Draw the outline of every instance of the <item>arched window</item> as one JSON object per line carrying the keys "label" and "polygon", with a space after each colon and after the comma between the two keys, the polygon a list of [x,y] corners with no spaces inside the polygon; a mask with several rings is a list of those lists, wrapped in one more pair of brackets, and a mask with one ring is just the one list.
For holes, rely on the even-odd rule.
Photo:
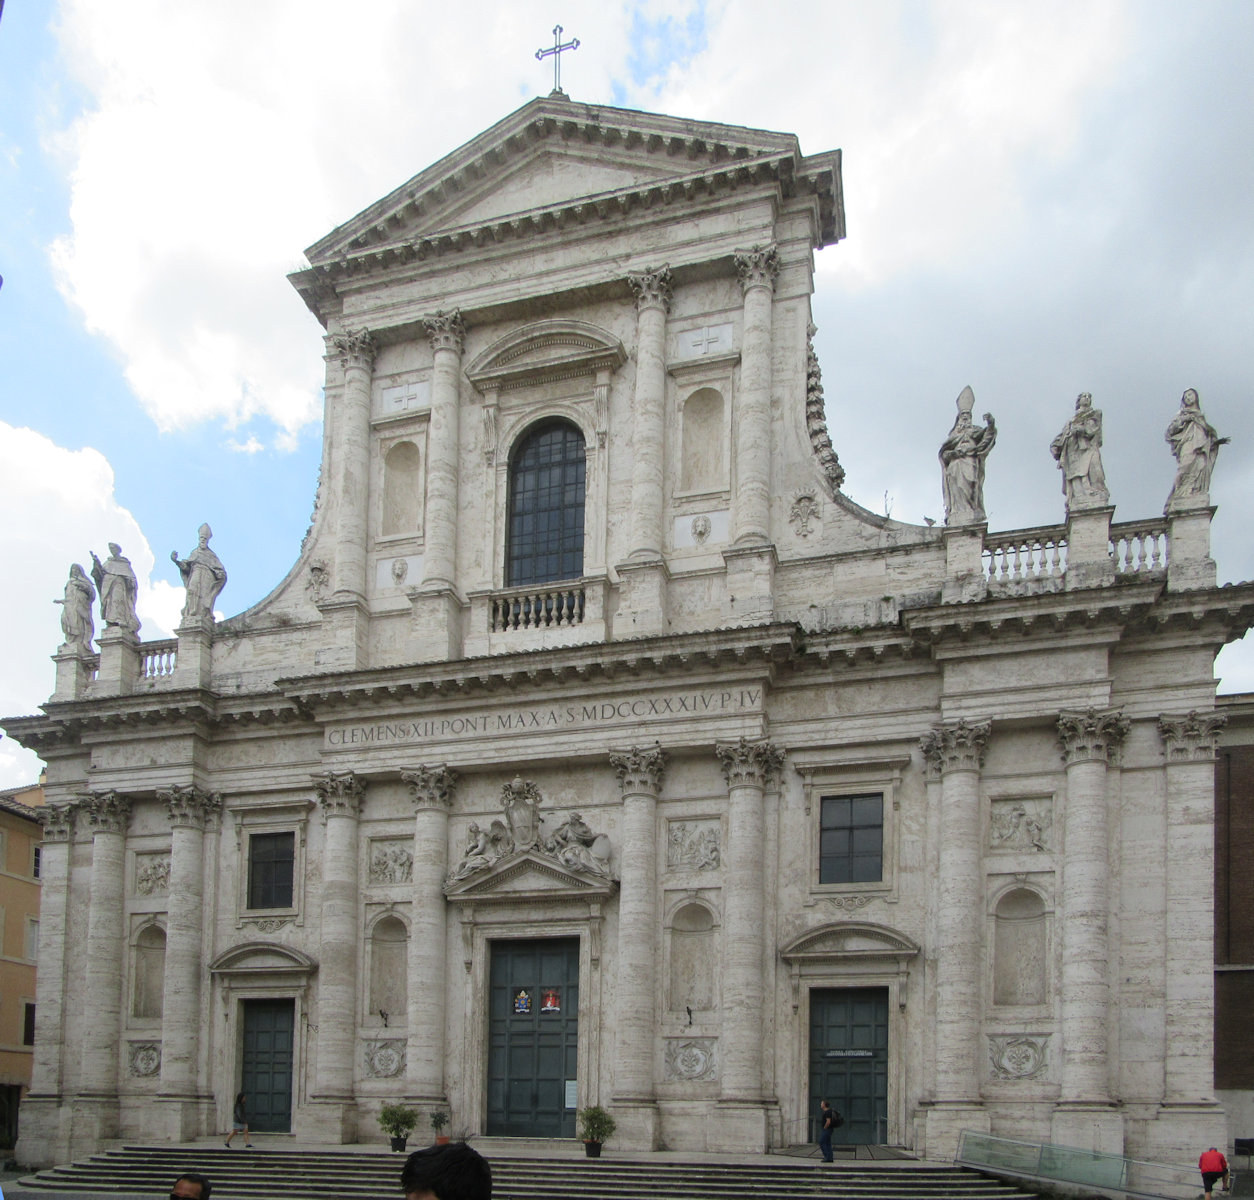
{"label": "arched window", "polygon": [[388,1012],[390,1024],[402,1024],[406,1022],[407,1000],[407,931],[405,925],[395,916],[385,916],[376,923],[372,931],[369,999],[371,1019],[380,1017],[380,1010]]}
{"label": "arched window", "polygon": [[135,944],[133,1002],[132,1013],[136,1018],[161,1018],[163,1013],[164,970],[166,946],[166,935],[159,926],[151,925],[141,930]]}
{"label": "arched window", "polygon": [[509,477],[508,530],[506,552],[506,586],[515,586],[577,578],[583,574],[585,482],[585,445],[580,431],[568,421],[554,420],[536,426],[517,444],[511,459]]}
{"label": "arched window", "polygon": [[994,1004],[1041,1005],[1047,1001],[1047,934],[1044,904],[1036,893],[1026,889],[1016,888],[1002,896],[995,909],[994,966]]}
{"label": "arched window", "polygon": [[420,461],[418,447],[410,441],[401,441],[390,447],[384,459],[384,485],[383,490],[382,537],[415,532],[419,529],[420,499]]}

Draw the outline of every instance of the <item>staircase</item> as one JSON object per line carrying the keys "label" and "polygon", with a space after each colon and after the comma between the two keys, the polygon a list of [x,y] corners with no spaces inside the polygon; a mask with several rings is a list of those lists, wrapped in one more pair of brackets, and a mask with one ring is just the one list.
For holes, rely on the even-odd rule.
{"label": "staircase", "polygon": [[[750,1163],[685,1162],[677,1156],[626,1159],[612,1156],[596,1160],[564,1156],[522,1157],[499,1155],[492,1149],[487,1154],[493,1173],[493,1200],[634,1200],[641,1195],[662,1194],[673,1200],[791,1200],[812,1196],[845,1200],[1023,1200],[1030,1194],[967,1169],[928,1164],[856,1162],[831,1166],[810,1160],[770,1157]],[[379,1200],[400,1196],[399,1177],[404,1156],[383,1149],[363,1151],[232,1150],[199,1146],[129,1146],[96,1155],[85,1161],[43,1171],[19,1181],[19,1188],[57,1192],[166,1194],[176,1176],[186,1170],[199,1170],[211,1178],[215,1200]]]}

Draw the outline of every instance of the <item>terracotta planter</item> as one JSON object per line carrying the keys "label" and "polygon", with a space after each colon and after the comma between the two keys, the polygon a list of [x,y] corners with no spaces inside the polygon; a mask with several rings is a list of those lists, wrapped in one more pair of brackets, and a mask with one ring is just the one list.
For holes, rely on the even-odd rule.
{"label": "terracotta planter", "polygon": [[435,1137],[435,1145],[446,1145],[450,1143],[450,1135],[444,1134],[437,1134]]}

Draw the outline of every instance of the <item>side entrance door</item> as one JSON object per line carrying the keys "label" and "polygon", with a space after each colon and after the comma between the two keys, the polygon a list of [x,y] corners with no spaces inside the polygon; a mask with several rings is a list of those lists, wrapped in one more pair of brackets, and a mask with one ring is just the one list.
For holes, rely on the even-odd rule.
{"label": "side entrance door", "polygon": [[245,1092],[250,1131],[271,1132],[290,1132],[293,1076],[294,1000],[290,999],[243,1000],[243,1054],[241,1090]]}
{"label": "side entrance door", "polygon": [[839,1145],[881,1144],[886,1137],[888,1053],[888,992],[886,988],[860,988],[856,989],[815,989],[810,992],[810,1138],[817,1141],[819,1101],[823,1098],[845,1118],[845,1124],[834,1132],[833,1143]]}
{"label": "side entrance door", "polygon": [[579,938],[512,941],[490,942],[489,1028],[487,1134],[491,1136],[574,1137],[575,1108],[567,1105],[568,1083],[573,1091],[576,1079],[579,958]]}

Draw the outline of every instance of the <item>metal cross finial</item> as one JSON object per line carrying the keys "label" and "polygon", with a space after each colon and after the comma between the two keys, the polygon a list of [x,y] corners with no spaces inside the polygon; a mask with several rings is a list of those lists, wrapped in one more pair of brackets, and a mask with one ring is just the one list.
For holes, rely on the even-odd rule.
{"label": "metal cross finial", "polygon": [[580,47],[579,39],[573,37],[569,42],[562,44],[560,39],[563,29],[562,25],[556,25],[553,30],[555,42],[552,48],[537,50],[535,57],[541,62],[545,56],[554,56],[554,84],[553,93],[561,93],[560,80],[560,54],[566,50],[574,50]]}

